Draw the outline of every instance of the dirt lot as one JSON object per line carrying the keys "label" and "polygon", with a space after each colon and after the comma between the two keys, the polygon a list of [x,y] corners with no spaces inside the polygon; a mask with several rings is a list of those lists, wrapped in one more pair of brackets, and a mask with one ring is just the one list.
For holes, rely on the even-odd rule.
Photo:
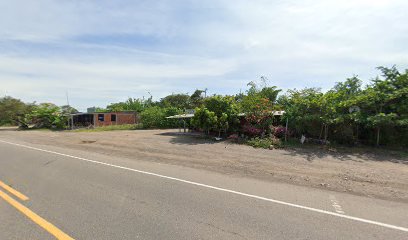
{"label": "dirt lot", "polygon": [[311,148],[297,148],[282,150],[275,150],[255,149],[251,147],[227,142],[216,142],[196,136],[187,136],[178,134],[176,130],[145,130],[98,132],[61,132],[39,131],[13,131],[9,130],[0,130],[0,139],[11,141],[22,141],[30,143],[53,145],[119,156],[134,159],[186,166],[229,174],[261,179],[269,181],[277,181],[328,189],[335,191],[344,191],[356,194],[399,201],[408,202],[408,157],[390,155],[379,150],[366,152],[351,150],[336,152],[329,151],[315,147]]}

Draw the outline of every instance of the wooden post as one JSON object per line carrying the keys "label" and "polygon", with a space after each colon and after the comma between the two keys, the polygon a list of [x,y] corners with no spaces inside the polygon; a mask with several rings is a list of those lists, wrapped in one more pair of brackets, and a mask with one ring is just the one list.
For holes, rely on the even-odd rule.
{"label": "wooden post", "polygon": [[287,140],[288,126],[288,117],[286,120],[285,136],[285,143]]}

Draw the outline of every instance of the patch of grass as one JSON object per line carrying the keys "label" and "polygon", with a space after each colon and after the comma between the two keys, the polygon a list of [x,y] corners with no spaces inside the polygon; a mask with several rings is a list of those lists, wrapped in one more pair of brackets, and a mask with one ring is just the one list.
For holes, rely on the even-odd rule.
{"label": "patch of grass", "polygon": [[288,138],[286,142],[283,139],[282,144],[286,147],[290,147],[297,148],[304,147],[304,145],[300,143],[299,139],[292,138]]}
{"label": "patch of grass", "polygon": [[408,159],[408,151],[402,151],[397,153],[398,157],[403,158],[404,158]]}
{"label": "patch of grass", "polygon": [[[17,129],[20,131],[42,131],[46,132],[51,131],[58,131],[54,129],[44,128],[23,128],[21,129]],[[62,130],[57,130],[60,131]]]}
{"label": "patch of grass", "polygon": [[8,123],[4,123],[6,124],[0,124],[0,127],[17,127],[17,125],[15,125]]}
{"label": "patch of grass", "polygon": [[270,148],[271,145],[277,148],[283,147],[282,146],[282,142],[277,138],[262,138],[256,137],[246,141],[246,144],[251,146],[255,148],[263,148],[267,149]]}
{"label": "patch of grass", "polygon": [[307,142],[303,144],[300,143],[299,139],[295,138],[288,138],[287,142],[282,141],[282,145],[286,148],[291,149],[299,149],[308,150],[315,151],[313,150],[324,151],[334,153],[345,154],[358,155],[369,154],[378,156],[382,155],[386,157],[392,157],[400,159],[408,159],[408,150],[401,147],[396,148],[396,147],[383,146],[379,147],[363,145],[353,146],[346,145],[340,144],[333,142],[327,145],[323,145],[314,143],[309,143]]}
{"label": "patch of grass", "polygon": [[127,130],[132,130],[143,129],[143,128],[142,124],[127,124],[123,125],[115,125],[105,126],[88,129],[88,128],[72,130],[75,132],[97,132],[108,131]]}

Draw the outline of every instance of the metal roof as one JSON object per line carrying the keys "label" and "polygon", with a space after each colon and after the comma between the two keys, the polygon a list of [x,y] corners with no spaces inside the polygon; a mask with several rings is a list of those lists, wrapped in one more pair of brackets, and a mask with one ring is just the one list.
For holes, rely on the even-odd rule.
{"label": "metal roof", "polygon": [[[271,113],[275,116],[280,116],[286,113],[286,112],[282,110],[283,111],[272,111]],[[238,116],[244,116],[247,114],[245,113],[239,113]]]}
{"label": "metal roof", "polygon": [[[166,117],[168,119],[179,119],[190,118],[194,117],[194,114],[181,114],[177,115]],[[284,114],[286,112],[284,111],[272,111],[273,115],[276,116],[280,116]],[[238,116],[244,116],[247,114],[243,113],[239,113]]]}
{"label": "metal roof", "polygon": [[103,114],[136,114],[136,111],[121,111],[119,112],[93,112],[91,113],[83,112],[72,114],[70,114],[71,116],[86,115]]}
{"label": "metal roof", "polygon": [[177,115],[166,117],[168,119],[179,119],[186,118],[190,118],[194,117],[194,114],[180,114],[178,115]]}

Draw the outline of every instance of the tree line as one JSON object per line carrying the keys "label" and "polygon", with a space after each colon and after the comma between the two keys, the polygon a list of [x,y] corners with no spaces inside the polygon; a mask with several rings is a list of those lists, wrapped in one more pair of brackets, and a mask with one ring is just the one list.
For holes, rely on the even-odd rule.
{"label": "tree line", "polygon": [[[324,92],[318,88],[293,89],[283,92],[277,86],[270,86],[267,79],[263,77],[258,81],[248,82],[248,88],[245,92],[232,95],[218,95],[204,96],[204,90],[197,90],[191,95],[183,93],[169,95],[155,102],[152,97],[147,99],[135,98],[130,98],[125,101],[110,104],[103,108],[98,108],[97,111],[134,111],[138,113],[144,128],[168,128],[177,127],[178,121],[165,118],[169,116],[184,113],[189,109],[195,109],[195,116],[187,122],[189,127],[199,129],[206,133],[221,136],[235,135],[259,139],[268,139],[269,143],[283,137],[299,137],[303,135],[311,139],[316,139],[323,143],[334,142],[353,145],[358,144],[400,146],[404,147],[408,146],[408,69],[400,71],[394,66],[389,68],[385,67],[378,67],[379,75],[364,86],[357,75],[335,84],[330,90]],[[11,97],[2,97],[0,101],[0,125],[19,125],[23,127],[33,124],[38,127],[43,127],[60,129],[66,127],[68,114],[77,112],[74,108],[67,106],[59,107],[50,103],[37,104],[33,103],[26,103]],[[277,118],[272,112],[276,110],[283,110],[287,113]],[[286,132],[286,121],[289,127]]]}

